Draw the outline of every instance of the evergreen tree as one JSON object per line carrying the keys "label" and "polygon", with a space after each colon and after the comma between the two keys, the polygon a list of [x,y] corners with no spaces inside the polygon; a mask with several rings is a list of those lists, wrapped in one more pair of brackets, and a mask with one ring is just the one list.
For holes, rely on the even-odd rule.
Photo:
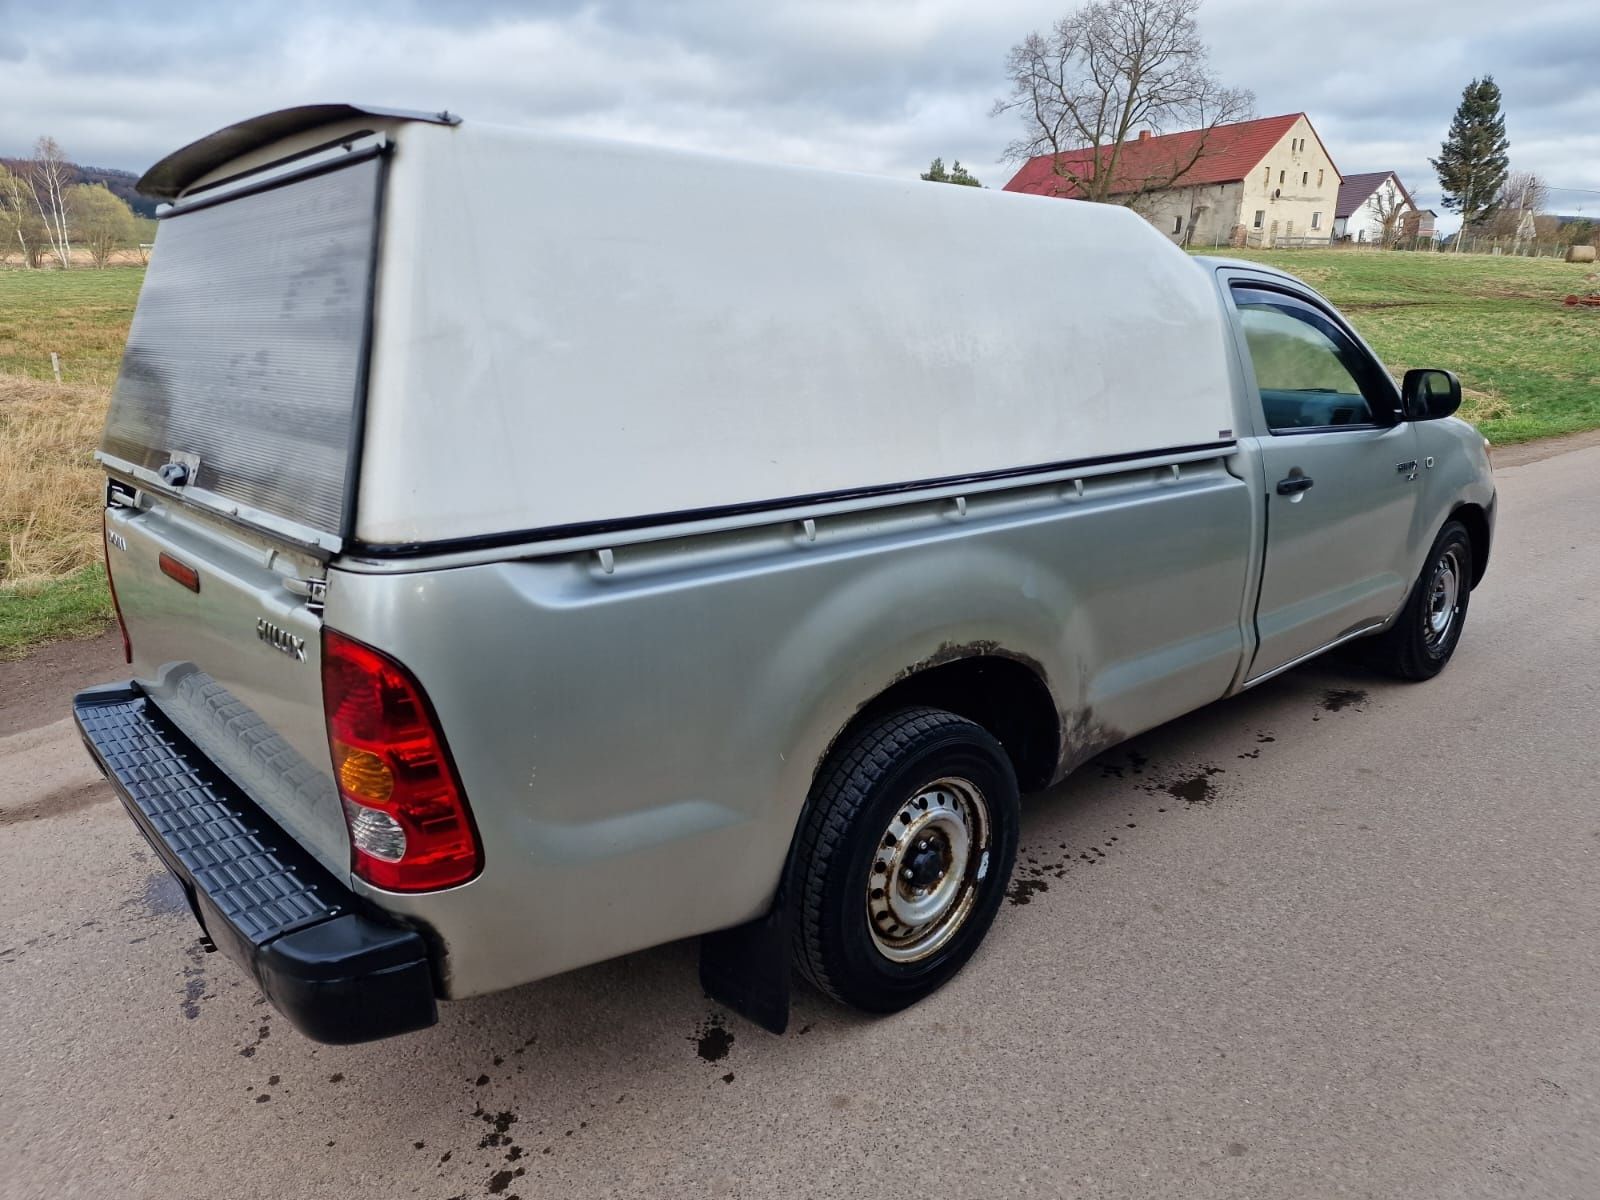
{"label": "evergreen tree", "polygon": [[[1489,75],[1467,84],[1438,158],[1429,160],[1439,176],[1444,194],[1443,207],[1461,214],[1463,231],[1493,213],[1508,170],[1508,146],[1500,90]],[[1455,241],[1459,251],[1461,237]]]}
{"label": "evergreen tree", "polygon": [[959,160],[955,160],[952,168],[946,169],[941,158],[934,158],[928,171],[919,175],[922,180],[954,184],[962,186],[981,187],[981,183],[960,164]]}

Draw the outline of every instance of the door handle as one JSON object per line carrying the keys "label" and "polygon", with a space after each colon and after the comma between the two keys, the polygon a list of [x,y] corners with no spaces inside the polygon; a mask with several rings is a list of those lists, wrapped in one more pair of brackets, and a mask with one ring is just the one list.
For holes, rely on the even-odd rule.
{"label": "door handle", "polygon": [[1306,491],[1314,485],[1314,480],[1307,476],[1291,476],[1277,482],[1276,488],[1277,494],[1287,496]]}

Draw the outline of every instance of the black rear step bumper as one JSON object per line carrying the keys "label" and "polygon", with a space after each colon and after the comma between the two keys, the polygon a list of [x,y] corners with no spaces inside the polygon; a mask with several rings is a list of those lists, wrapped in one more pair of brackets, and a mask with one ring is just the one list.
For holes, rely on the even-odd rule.
{"label": "black rear step bumper", "polygon": [[132,682],[88,689],[74,697],[74,715],[87,748],[149,844],[180,883],[208,940],[254,977],[266,997],[300,1032],[323,1043],[344,1044],[378,1039],[431,1026],[438,1017],[427,945],[419,932],[384,923],[236,787]]}

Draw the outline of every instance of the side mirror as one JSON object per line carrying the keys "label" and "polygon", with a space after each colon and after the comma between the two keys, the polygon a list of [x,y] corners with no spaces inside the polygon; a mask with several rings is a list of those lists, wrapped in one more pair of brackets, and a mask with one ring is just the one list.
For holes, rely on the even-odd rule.
{"label": "side mirror", "polygon": [[1404,408],[1407,418],[1414,421],[1434,420],[1453,415],[1460,406],[1462,397],[1459,379],[1450,371],[1438,369],[1412,369],[1405,373],[1402,388]]}

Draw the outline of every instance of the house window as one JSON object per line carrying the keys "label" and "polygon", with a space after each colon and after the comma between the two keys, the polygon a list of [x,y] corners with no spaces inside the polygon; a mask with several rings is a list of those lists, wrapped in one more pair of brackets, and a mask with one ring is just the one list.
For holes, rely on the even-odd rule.
{"label": "house window", "polygon": [[1258,229],[1262,229],[1264,222],[1265,210],[1254,210],[1253,228]]}
{"label": "house window", "polygon": [[1302,172],[1302,186],[1307,185],[1309,177],[1309,172]]}
{"label": "house window", "polygon": [[1175,217],[1173,231],[1173,233],[1180,233],[1182,229],[1183,220],[1181,215]]}
{"label": "house window", "polygon": [[1323,185],[1324,179],[1324,170],[1319,169],[1318,176],[1318,186],[1320,189]]}
{"label": "house window", "polygon": [[1285,184],[1286,172],[1280,169],[1279,178],[1279,185]]}
{"label": "house window", "polygon": [[1321,226],[1321,212],[1313,212],[1311,222],[1311,229],[1319,229]]}
{"label": "house window", "polygon": [[1263,183],[1264,187],[1270,186],[1270,167],[1267,167],[1264,172],[1264,178]]}

